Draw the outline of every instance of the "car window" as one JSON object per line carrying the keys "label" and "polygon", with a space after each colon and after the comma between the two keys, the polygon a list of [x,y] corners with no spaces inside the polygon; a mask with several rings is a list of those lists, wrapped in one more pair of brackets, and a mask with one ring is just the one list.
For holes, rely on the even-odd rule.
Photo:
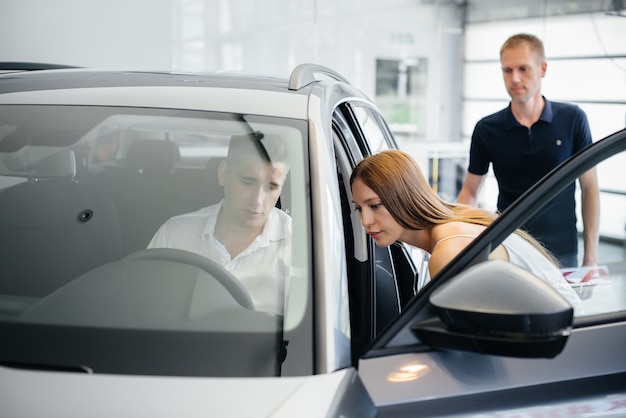
{"label": "car window", "polygon": [[367,138],[370,153],[373,154],[390,148],[393,141],[390,132],[379,113],[371,108],[361,105],[358,103],[353,103],[352,108],[359,125],[363,131],[363,135]]}
{"label": "car window", "polygon": [[[622,152],[599,163],[596,168],[600,190],[599,245],[597,266],[583,267],[576,269],[563,269],[564,276],[580,296],[583,302],[583,308],[579,316],[589,316],[626,311],[626,188],[620,175],[626,162],[626,152]],[[578,216],[578,230],[583,231],[582,214],[579,205]],[[579,241],[579,258],[582,263],[582,257],[584,240],[580,236]],[[576,197],[580,203],[580,189],[578,185]]]}
{"label": "car window", "polygon": [[344,213],[344,229],[350,298],[350,312],[352,328],[352,354],[355,361],[371,341],[402,312],[402,307],[416,294],[419,279],[424,280],[419,274],[414,260],[419,259],[419,266],[427,266],[418,254],[413,254],[402,244],[386,248],[376,246],[373,241],[365,232],[352,202],[349,180],[353,167],[363,158],[362,150],[376,152],[396,146],[392,138],[386,134],[386,127],[375,110],[354,103],[338,107],[333,117],[333,133],[341,199]]}
{"label": "car window", "polygon": [[[575,181],[578,212],[577,216],[578,226],[578,255],[579,267],[564,268],[558,267],[564,279],[564,283],[555,285],[568,299],[575,307],[574,314],[576,318],[583,318],[626,311],[626,189],[621,185],[617,185],[613,180],[615,172],[614,168],[626,162],[623,153],[614,156],[598,164],[596,168],[600,184],[606,185],[600,193],[599,233],[598,260],[596,265],[583,266],[583,256],[585,251],[583,233],[584,227],[580,208],[581,196],[579,183]],[[565,287],[574,289],[577,299],[572,299]],[[503,242],[511,241],[512,233]],[[521,263],[525,267],[524,261],[514,260],[517,264]],[[612,183],[616,187],[609,187]]]}
{"label": "car window", "polygon": [[583,324],[598,319],[605,315],[626,312],[626,188],[616,175],[626,163],[626,151],[612,156],[598,163],[595,167],[600,187],[600,208],[598,221],[599,231],[599,238],[597,264],[585,266],[583,262],[585,248],[583,215],[581,209],[581,190],[579,181],[573,182],[577,204],[578,250],[578,267],[558,268],[566,282],[574,290],[580,301],[576,300],[574,314],[576,319],[584,319]]}
{"label": "car window", "polygon": [[[374,154],[383,150],[396,147],[395,141],[382,116],[377,111],[370,107],[365,106],[359,103],[352,103],[350,107],[354,114],[360,129],[367,141],[367,146],[363,147],[368,150],[370,154]],[[415,280],[410,280],[406,279],[400,280],[401,292],[401,304],[405,304],[409,297],[421,289],[430,279],[428,271],[428,264],[429,254],[421,249],[402,243],[397,243],[397,246],[402,248],[393,248],[388,251],[392,252],[397,251],[401,255],[396,255],[397,263],[403,264],[402,261],[406,258],[411,267],[401,268],[403,275],[407,274]],[[387,264],[392,261],[381,260],[381,263]],[[382,257],[385,252],[378,252]],[[388,257],[394,257],[392,254]]]}
{"label": "car window", "polygon": [[[195,375],[278,375],[284,351],[283,330],[286,299],[290,297],[289,323],[296,327],[307,307],[309,262],[307,172],[305,161],[306,121],[224,113],[137,108],[3,105],[0,114],[0,323],[4,331],[0,362],[85,367],[105,372]],[[269,214],[262,233],[244,247],[235,243],[264,216]],[[41,345],[46,334],[55,342],[43,353],[23,348]],[[137,354],[149,348],[153,356],[133,356],[125,349],[135,343]],[[93,350],[80,350],[83,340],[92,341]],[[292,240],[293,230],[303,239]]]}
{"label": "car window", "polygon": [[[585,319],[581,323],[597,320],[606,314],[626,313],[626,189],[616,173],[620,172],[626,161],[626,152],[621,152],[599,162],[593,169],[597,174],[600,187],[600,208],[598,220],[599,238],[597,264],[591,265],[583,265],[585,251],[584,226],[581,200],[582,198],[580,182],[574,179],[567,187],[575,187],[575,194],[577,212],[578,244],[578,267],[568,268],[557,267],[564,280],[560,281],[558,277],[548,276],[546,269],[539,269],[529,258],[521,259],[511,253],[514,240],[521,241],[516,233],[511,233],[501,242],[509,253],[510,261],[531,271],[550,283],[575,307],[574,316],[578,319]],[[551,200],[547,200],[537,211],[550,210]],[[533,236],[533,231],[519,227]],[[551,177],[553,181],[559,180],[556,174]],[[485,261],[481,258],[477,258],[473,263]],[[571,293],[572,288],[576,294]]]}

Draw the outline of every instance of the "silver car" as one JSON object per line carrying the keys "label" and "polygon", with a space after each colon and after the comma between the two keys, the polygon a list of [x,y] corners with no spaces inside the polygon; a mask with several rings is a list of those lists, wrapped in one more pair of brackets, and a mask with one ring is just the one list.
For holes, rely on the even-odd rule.
{"label": "silver car", "polygon": [[[614,173],[624,173],[626,131],[601,140],[554,171],[516,203],[433,279],[427,276],[427,253],[401,244],[379,249],[368,237],[352,207],[348,181],[353,167],[366,155],[398,146],[375,104],[333,70],[309,63],[297,66],[287,80],[236,74],[184,74],[108,71],[5,62],[0,77],[0,415],[4,417],[306,417],[499,416],[503,417],[626,416],[626,267],[624,183]],[[283,303],[279,312],[256,309],[248,288],[223,265],[197,253],[175,248],[148,248],[156,232],[168,219],[219,203],[225,197],[218,168],[235,136],[281,137],[287,146],[290,170],[275,206],[292,220],[288,277],[280,292]],[[597,165],[602,184],[616,184],[603,194],[614,199],[602,207],[602,225],[609,225],[597,268],[566,272],[584,303],[579,315],[557,294],[541,287],[539,279],[505,262],[486,261],[488,252],[581,173]]]}

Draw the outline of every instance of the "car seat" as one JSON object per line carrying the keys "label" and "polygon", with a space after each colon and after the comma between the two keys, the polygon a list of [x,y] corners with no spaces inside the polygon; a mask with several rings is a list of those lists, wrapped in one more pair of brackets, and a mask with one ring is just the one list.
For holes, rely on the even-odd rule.
{"label": "car seat", "polygon": [[45,160],[38,166],[28,168],[28,179],[5,189],[0,194],[0,294],[17,296],[40,297],[49,293],[83,273],[101,264],[116,260],[121,256],[120,231],[116,207],[106,192],[89,183],[79,181],[72,177],[76,174],[76,163],[73,159],[73,151],[65,150],[57,156]]}
{"label": "car seat", "polygon": [[125,158],[124,165],[110,169],[98,176],[113,196],[118,210],[122,234],[123,251],[124,255],[146,248],[153,235],[163,223],[177,212],[176,205],[175,183],[173,177],[173,173],[176,163],[180,158],[180,153],[177,145],[173,141],[158,139],[136,139],[130,145]]}

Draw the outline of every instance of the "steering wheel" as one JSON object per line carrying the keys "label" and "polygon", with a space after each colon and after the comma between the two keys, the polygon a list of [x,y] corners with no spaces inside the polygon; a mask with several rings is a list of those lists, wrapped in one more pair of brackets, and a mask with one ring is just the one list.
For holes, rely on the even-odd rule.
{"label": "steering wheel", "polygon": [[165,248],[152,248],[137,251],[125,257],[125,259],[148,259],[170,261],[194,266],[208,273],[220,283],[242,307],[253,310],[255,309],[254,304],[247,290],[239,280],[231,273],[219,264],[208,258],[185,250]]}

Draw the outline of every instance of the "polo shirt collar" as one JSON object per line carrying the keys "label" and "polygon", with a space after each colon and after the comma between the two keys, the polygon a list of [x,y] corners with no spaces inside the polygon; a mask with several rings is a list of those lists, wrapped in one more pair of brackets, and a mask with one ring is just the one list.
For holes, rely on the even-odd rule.
{"label": "polo shirt collar", "polygon": [[[552,105],[550,101],[549,101],[542,95],[544,102],[544,108],[540,116],[539,120],[547,123],[551,123],[553,118],[553,114]],[[511,109],[511,103],[508,104],[505,121],[505,126],[506,130],[510,130],[516,127],[521,126],[514,116]]]}
{"label": "polo shirt collar", "polygon": [[542,97],[544,100],[544,108],[540,117],[539,120],[549,123],[551,123],[553,118],[553,112],[551,102],[547,100],[543,95]]}

